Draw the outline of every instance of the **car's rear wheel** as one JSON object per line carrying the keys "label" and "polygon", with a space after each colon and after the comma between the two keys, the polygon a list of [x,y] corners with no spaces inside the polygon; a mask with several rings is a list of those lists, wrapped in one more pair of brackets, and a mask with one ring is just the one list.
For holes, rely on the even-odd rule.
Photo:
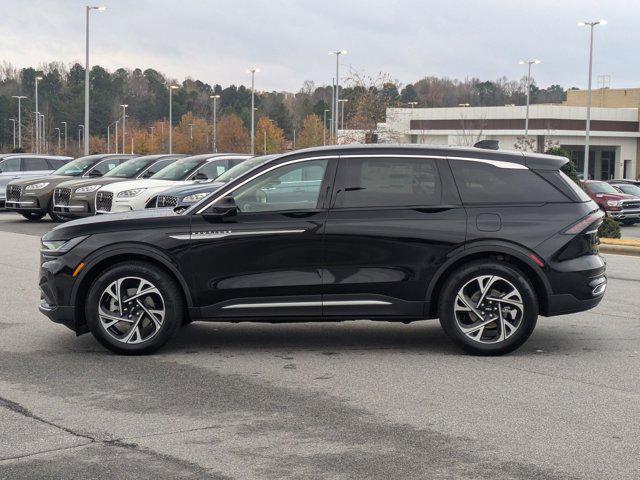
{"label": "car's rear wheel", "polygon": [[151,264],[140,262],[118,264],[102,272],[95,280],[88,293],[85,310],[87,323],[92,333],[101,344],[114,352],[122,354],[141,354],[152,353],[166,343],[183,323],[184,309],[182,296],[174,280],[163,270]]}
{"label": "car's rear wheel", "polygon": [[531,283],[522,272],[512,265],[506,262],[482,260],[470,263],[452,273],[443,286],[439,301],[439,316],[442,327],[449,337],[459,346],[470,353],[489,355],[500,355],[513,351],[526,341],[535,327],[538,315],[538,301]]}
{"label": "car's rear wheel", "polygon": [[26,219],[30,221],[36,221],[41,219],[46,215],[45,213],[35,212],[21,212],[20,214]]}

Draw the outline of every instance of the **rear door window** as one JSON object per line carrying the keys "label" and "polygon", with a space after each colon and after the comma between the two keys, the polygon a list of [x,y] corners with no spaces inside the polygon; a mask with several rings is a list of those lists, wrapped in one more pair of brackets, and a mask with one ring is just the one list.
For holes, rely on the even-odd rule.
{"label": "rear door window", "polygon": [[436,205],[441,203],[442,193],[442,185],[435,159],[417,158],[390,158],[344,158],[340,160],[338,173],[334,208],[391,207],[407,207]]}
{"label": "rear door window", "polygon": [[10,172],[19,172],[21,167],[20,168],[21,161],[20,157],[13,157],[0,162],[0,169],[3,173]]}
{"label": "rear door window", "polygon": [[45,158],[39,158],[27,157],[22,159],[22,171],[46,171],[50,169],[47,162]]}
{"label": "rear door window", "polygon": [[550,184],[528,168],[503,168],[493,164],[476,161],[456,160],[449,161],[463,204],[534,204],[560,202],[567,202],[568,198]]}

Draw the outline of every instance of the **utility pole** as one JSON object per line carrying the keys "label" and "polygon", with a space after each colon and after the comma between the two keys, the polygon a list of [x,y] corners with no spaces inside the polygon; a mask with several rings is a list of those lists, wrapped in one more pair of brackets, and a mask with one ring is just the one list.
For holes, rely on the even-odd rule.
{"label": "utility pole", "polygon": [[89,26],[90,10],[104,11],[107,8],[103,6],[86,6],[86,27],[85,48],[86,52],[85,65],[85,93],[84,132],[84,154],[86,157],[89,153],[90,122],[89,117],[89,93],[90,75],[89,52]]}
{"label": "utility pole", "polygon": [[56,126],[55,131],[57,131],[58,137],[58,143],[57,152],[59,156],[61,153],[61,130],[58,126],[57,128]]}
{"label": "utility pole", "polygon": [[35,149],[36,153],[39,153],[39,121],[38,98],[38,82],[44,77],[39,76],[35,76],[35,116],[36,118],[35,123]]}
{"label": "utility pole", "polygon": [[13,124],[13,150],[17,149],[16,148],[16,120],[12,118],[10,119],[9,119]]}
{"label": "utility pole", "polygon": [[251,74],[251,155],[255,154],[255,73],[260,72],[260,69],[254,67],[246,71]]}
{"label": "utility pole", "polygon": [[128,105],[127,104],[123,104],[119,106],[122,108],[122,151],[124,154],[125,150],[125,146],[126,128],[126,109]]}
{"label": "utility pole", "polygon": [[[337,50],[329,53],[335,55],[336,55],[336,70],[335,93],[335,107],[334,112],[338,113],[339,89],[339,61],[340,55],[348,54],[346,50]],[[337,144],[338,122],[334,120],[338,117],[334,115],[332,115],[333,124],[334,138]]]}
{"label": "utility pole", "polygon": [[217,101],[220,97],[220,95],[211,95],[210,98],[213,99],[213,133],[212,137],[213,149],[213,153],[217,153]]}
{"label": "utility pole", "polygon": [[12,96],[12,98],[16,98],[18,101],[18,148],[22,148],[21,122],[21,100],[27,98],[26,96],[20,96]]}
{"label": "utility pole", "polygon": [[68,139],[67,130],[67,123],[68,122],[64,121],[60,123],[64,125],[64,139],[65,137],[64,145],[64,149],[65,155],[67,152],[67,137]]}

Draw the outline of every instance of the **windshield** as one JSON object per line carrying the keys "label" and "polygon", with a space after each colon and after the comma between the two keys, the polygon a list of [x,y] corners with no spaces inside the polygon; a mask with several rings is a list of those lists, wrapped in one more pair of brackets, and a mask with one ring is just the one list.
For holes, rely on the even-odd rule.
{"label": "windshield", "polygon": [[91,156],[81,157],[66,164],[60,168],[53,172],[53,175],[74,176],[80,176],[87,172],[90,168],[94,166],[102,157],[93,155]]}
{"label": "windshield", "polygon": [[617,194],[619,193],[609,184],[604,182],[588,182],[587,187],[592,193]]}
{"label": "windshield", "polygon": [[150,177],[151,179],[172,180],[184,180],[196,168],[203,163],[203,159],[183,159],[169,165]]}
{"label": "windshield", "polygon": [[231,168],[216,178],[215,181],[217,183],[227,183],[234,180],[255,167],[262,164],[267,161],[275,157],[275,155],[267,155],[253,158],[245,161]]}
{"label": "windshield", "polygon": [[130,160],[126,161],[109,172],[104,175],[104,177],[129,178],[134,178],[146,168],[154,160],[142,159],[137,159],[135,160]]}
{"label": "windshield", "polygon": [[640,187],[633,185],[622,185],[618,184],[620,185],[616,185],[616,187],[626,194],[634,195],[640,197]]}

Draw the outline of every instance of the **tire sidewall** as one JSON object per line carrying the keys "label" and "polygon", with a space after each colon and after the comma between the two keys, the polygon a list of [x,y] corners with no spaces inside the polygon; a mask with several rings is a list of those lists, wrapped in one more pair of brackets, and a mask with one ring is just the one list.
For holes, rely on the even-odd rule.
{"label": "tire sidewall", "polygon": [[[438,309],[441,326],[449,337],[458,345],[469,353],[485,355],[498,355],[511,352],[523,344],[529,337],[536,326],[539,309],[537,297],[530,281],[515,267],[507,263],[496,261],[480,261],[474,262],[455,271],[446,282],[439,299]],[[498,275],[510,282],[517,288],[523,300],[524,315],[521,324],[515,333],[506,340],[496,344],[485,344],[474,341],[465,335],[457,325],[454,312],[454,302],[460,288],[472,279],[482,275]]]}
{"label": "tire sidewall", "polygon": [[[87,295],[85,306],[85,314],[88,327],[96,339],[105,347],[117,353],[135,355],[153,353],[171,339],[183,322],[184,310],[182,297],[175,282],[162,270],[150,264],[134,262],[126,264],[118,264],[100,273],[91,286]],[[165,318],[161,328],[150,340],[136,344],[124,344],[111,337],[102,326],[98,316],[98,307],[101,296],[110,283],[122,277],[139,277],[149,281],[159,290],[163,297],[165,308]]]}

